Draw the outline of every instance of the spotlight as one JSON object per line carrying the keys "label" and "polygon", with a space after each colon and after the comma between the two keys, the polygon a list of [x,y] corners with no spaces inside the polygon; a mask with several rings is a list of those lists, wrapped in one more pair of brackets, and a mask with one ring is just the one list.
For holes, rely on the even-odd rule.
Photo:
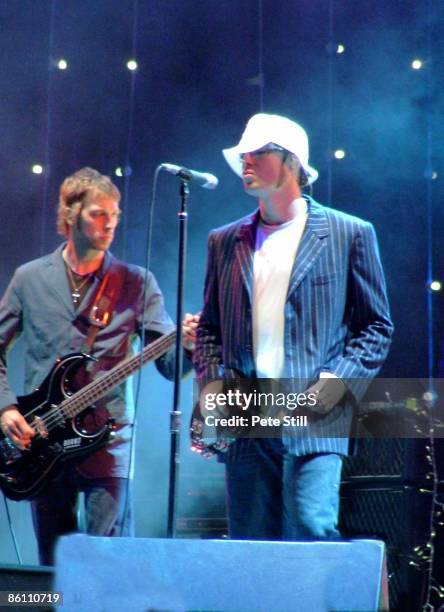
{"label": "spotlight", "polygon": [[442,290],[442,285],[441,281],[437,280],[433,280],[435,281],[431,281],[429,285],[429,289],[434,292],[438,292]]}
{"label": "spotlight", "polygon": [[121,167],[117,167],[115,170],[115,175],[119,177],[127,177],[131,176],[132,172],[132,168],[129,166],[125,166]]}
{"label": "spotlight", "polygon": [[435,180],[438,178],[438,174],[437,171],[430,168],[427,168],[424,173],[424,178],[427,180]]}
{"label": "spotlight", "polygon": [[31,169],[32,173],[33,173],[38,175],[43,173],[44,169],[42,165],[38,164],[34,164]]}
{"label": "spotlight", "polygon": [[66,70],[68,67],[68,62],[64,59],[62,58],[57,61],[57,68],[60,70]]}
{"label": "spotlight", "polygon": [[412,69],[416,70],[420,70],[423,66],[423,62],[419,59],[414,59],[411,63],[411,65]]}
{"label": "spotlight", "polygon": [[126,65],[129,71],[136,71],[138,67],[138,64],[136,60],[132,59],[131,59],[129,60],[128,60]]}
{"label": "spotlight", "polygon": [[339,160],[340,159],[344,159],[346,155],[346,154],[345,150],[341,149],[338,149],[334,151],[334,157]]}
{"label": "spotlight", "polygon": [[339,54],[343,54],[345,51],[345,46],[342,44],[338,44],[336,48],[336,53]]}

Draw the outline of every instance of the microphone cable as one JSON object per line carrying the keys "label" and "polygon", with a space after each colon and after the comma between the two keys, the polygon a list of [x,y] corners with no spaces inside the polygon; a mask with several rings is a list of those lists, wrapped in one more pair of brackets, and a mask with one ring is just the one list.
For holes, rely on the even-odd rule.
{"label": "microphone cable", "polygon": [[134,449],[141,388],[143,361],[143,351],[145,347],[146,329],[145,331],[146,316],[146,312],[148,301],[148,281],[151,262],[152,242],[152,232],[158,180],[158,176],[161,169],[161,164],[156,168],[154,176],[151,199],[148,212],[148,219],[146,239],[146,247],[144,269],[143,300],[140,339],[141,348],[140,353],[140,363],[136,381],[136,388],[134,396],[134,415],[131,435],[130,440],[130,449],[126,488],[126,496],[125,507],[121,529],[123,531],[128,514],[128,501],[130,490],[130,483],[134,460]]}

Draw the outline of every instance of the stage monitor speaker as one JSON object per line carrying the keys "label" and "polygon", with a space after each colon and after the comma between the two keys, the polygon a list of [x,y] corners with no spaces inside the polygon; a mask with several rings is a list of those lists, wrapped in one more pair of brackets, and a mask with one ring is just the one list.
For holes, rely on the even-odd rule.
{"label": "stage monitor speaker", "polygon": [[387,610],[384,543],[374,540],[358,540],[346,542],[269,542],[255,541],[113,538],[99,538],[82,535],[72,535],[61,538],[57,551],[55,590],[63,593],[63,606],[61,612],[95,611],[118,612],[129,610],[135,612],[204,610],[210,612],[329,612],[342,610],[365,611]]}

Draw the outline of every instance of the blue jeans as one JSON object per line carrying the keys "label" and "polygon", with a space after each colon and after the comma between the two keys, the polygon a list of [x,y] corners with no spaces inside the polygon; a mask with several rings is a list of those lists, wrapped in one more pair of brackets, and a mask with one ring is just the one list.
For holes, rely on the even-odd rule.
{"label": "blue jeans", "polygon": [[31,504],[33,523],[38,545],[40,564],[45,565],[54,565],[54,549],[56,541],[59,536],[78,531],[77,510],[79,493],[83,491],[85,498],[85,532],[91,535],[102,536],[129,536],[133,535],[130,482],[125,478],[84,478],[72,468],[67,467],[63,470]]}
{"label": "blue jeans", "polygon": [[235,461],[226,463],[227,502],[230,538],[236,539],[287,540],[323,540],[341,539],[337,528],[339,505],[339,491],[342,462],[341,456],[331,453],[302,456],[294,456],[287,453],[280,440],[257,439],[249,440],[248,452]]}

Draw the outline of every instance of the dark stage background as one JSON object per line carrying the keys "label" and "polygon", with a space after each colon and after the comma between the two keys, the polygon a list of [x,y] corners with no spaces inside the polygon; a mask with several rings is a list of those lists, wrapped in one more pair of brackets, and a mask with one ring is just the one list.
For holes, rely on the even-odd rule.
{"label": "dark stage background", "polygon": [[[236,144],[248,117],[261,110],[291,116],[307,129],[311,142],[311,162],[321,173],[312,193],[317,200],[372,221],[378,234],[396,329],[393,348],[381,375],[396,377],[427,376],[430,372],[429,351],[433,351],[433,375],[443,375],[443,297],[439,292],[430,297],[426,283],[443,277],[443,149],[444,21],[442,0],[379,1],[215,0],[0,0],[0,17],[1,249],[0,288],[3,292],[15,267],[50,250],[59,243],[54,224],[58,187],[65,176],[87,164],[113,177],[123,194],[124,217],[112,252],[134,263],[144,263],[149,206],[154,170],[163,161],[216,173],[221,185],[213,192],[191,187],[186,310],[200,309],[208,230],[248,213],[256,203],[241,192],[240,182],[223,160],[220,149]],[[137,438],[135,492],[137,535],[147,537],[165,535],[169,443],[168,426],[172,387],[150,365],[144,372]],[[174,312],[175,295],[178,183],[169,173],[160,175],[154,214],[152,268],[163,289],[170,312]],[[190,514],[193,502],[202,506],[196,511],[204,517],[213,495],[195,496],[188,483],[195,478],[204,481],[220,473],[220,466],[191,455],[186,433],[191,405],[191,381],[186,382],[183,395],[182,481],[179,514]],[[37,562],[27,504],[10,504],[24,562]],[[3,507],[0,511],[0,563],[16,562]],[[11,381],[21,391],[21,346],[19,342],[10,359]],[[133,57],[138,63],[137,71],[129,71],[125,63]],[[34,163],[44,166],[41,175],[30,171]],[[346,151],[343,160],[333,156],[337,149]],[[423,61],[421,69],[411,67],[415,58]],[[68,64],[64,71],[57,67],[62,57]],[[429,342],[428,329],[433,329],[434,345]]]}

